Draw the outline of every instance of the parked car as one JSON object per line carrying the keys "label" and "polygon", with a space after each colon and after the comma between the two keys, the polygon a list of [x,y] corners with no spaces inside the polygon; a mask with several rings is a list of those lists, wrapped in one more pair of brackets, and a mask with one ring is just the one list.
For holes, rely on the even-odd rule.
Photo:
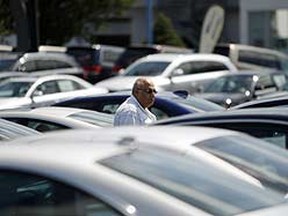
{"label": "parked car", "polygon": [[165,120],[160,121],[155,123],[155,125],[176,125],[203,126],[221,128],[229,129],[243,132],[256,137],[263,139],[283,148],[288,149],[288,108],[278,108],[258,108],[238,110],[231,110],[224,112],[211,112],[203,114],[199,113],[200,114],[186,115],[172,118]]}
{"label": "parked car", "polygon": [[125,50],[118,58],[115,62],[112,71],[116,74],[117,74],[122,70],[126,68],[134,62],[139,59],[146,56],[151,54],[162,53],[176,53],[180,54],[189,53],[193,53],[193,50],[191,49],[173,46],[164,45],[156,44],[149,45],[141,44],[143,45],[137,44],[139,45],[135,44],[126,48]]}
{"label": "parked car", "polygon": [[108,92],[106,89],[100,88],[95,87],[89,83],[77,77],[70,75],[49,75],[51,76],[35,77],[28,76],[22,77],[18,77],[7,79],[0,83],[0,110],[8,109],[27,108],[33,108],[41,106],[47,106],[56,102],[69,98],[79,96],[101,94]]}
{"label": "parked car", "polygon": [[41,107],[30,110],[20,111],[0,111],[0,118],[5,119],[41,132],[46,132],[50,131],[67,129],[92,128],[97,128],[111,126],[113,125],[113,116],[108,114],[99,112],[86,110],[82,109],[61,107]]}
{"label": "parked car", "polygon": [[214,54],[156,54],[152,55],[149,55],[138,60],[128,67],[123,74],[96,83],[96,86],[104,87],[112,91],[131,90],[135,80],[141,76],[147,76],[152,79],[159,91],[162,90],[172,91],[179,90],[185,90],[191,93],[195,93],[208,83],[222,75],[229,73],[233,73],[237,72],[237,69],[227,57]]}
{"label": "parked car", "polygon": [[[161,119],[173,116],[176,116],[185,114],[190,113],[205,112],[219,110],[224,110],[224,108],[218,105],[203,99],[194,97],[186,94],[183,92],[174,93],[170,92],[161,92],[156,94],[155,99],[154,105],[150,108],[153,113],[157,116],[157,119]],[[105,113],[114,114],[119,106],[132,94],[128,92],[118,92],[110,93],[103,95],[88,96],[68,99],[54,104],[54,106],[74,107],[79,108],[87,109]]]}
{"label": "parked car", "polygon": [[124,49],[123,47],[108,45],[96,44],[88,47],[72,46],[68,46],[66,53],[74,57],[79,64],[81,65],[84,70],[83,78],[91,83],[95,83],[99,81],[110,77],[114,75],[112,71],[113,66],[118,57],[123,53]]}
{"label": "parked car", "polygon": [[[37,135],[41,134],[41,133],[35,130],[28,127],[26,127],[16,123],[8,121],[9,120],[0,119],[0,141],[5,141],[17,138],[24,136],[28,136]],[[0,193],[1,195],[1,191]]]}
{"label": "parked car", "polygon": [[252,71],[241,71],[238,73],[224,75],[213,81],[200,93],[195,94],[195,96],[203,98],[209,100],[222,106],[228,108],[249,101],[254,100],[273,93],[281,91],[283,87],[286,82],[286,75],[281,72],[274,72]]}
{"label": "parked car", "polygon": [[215,46],[214,53],[220,54],[229,57],[234,64],[240,69],[249,69],[253,70],[258,69],[262,70],[265,69],[272,70],[288,71],[288,56],[281,52],[271,49],[241,44],[235,44],[219,44]]}
{"label": "parked car", "polygon": [[[0,215],[8,215],[12,212],[18,215],[40,215],[44,212],[53,215],[147,215],[151,216],[166,215],[248,215],[284,215],[288,210],[288,205],[283,196],[283,191],[278,191],[263,182],[241,170],[228,161],[226,156],[234,155],[238,163],[247,162],[242,168],[257,170],[259,179],[264,172],[268,176],[272,175],[287,182],[287,173],[288,153],[251,137],[236,132],[204,128],[144,127],[140,130],[136,127],[124,127],[94,130],[77,130],[46,134],[40,137],[22,138],[0,146],[0,185],[1,189],[0,210]],[[227,152],[231,147],[236,147],[236,154]],[[281,176],[286,171],[286,180]],[[218,153],[214,152],[219,147]]]}
{"label": "parked car", "polygon": [[32,74],[36,76],[52,75],[57,74],[65,74],[74,75],[79,77],[83,77],[83,70],[75,60],[70,56],[64,53],[37,52],[31,53],[26,53],[17,60],[11,67],[10,71],[17,71],[26,72]]}

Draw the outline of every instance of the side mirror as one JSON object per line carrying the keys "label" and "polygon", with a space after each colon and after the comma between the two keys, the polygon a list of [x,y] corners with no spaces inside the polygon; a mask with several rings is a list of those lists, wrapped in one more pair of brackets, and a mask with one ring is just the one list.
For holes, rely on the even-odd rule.
{"label": "side mirror", "polygon": [[172,74],[174,76],[179,76],[184,74],[184,73],[183,69],[179,68],[178,68],[174,70]]}
{"label": "side mirror", "polygon": [[35,90],[32,95],[32,97],[39,96],[40,96],[44,95],[43,91],[39,90]]}

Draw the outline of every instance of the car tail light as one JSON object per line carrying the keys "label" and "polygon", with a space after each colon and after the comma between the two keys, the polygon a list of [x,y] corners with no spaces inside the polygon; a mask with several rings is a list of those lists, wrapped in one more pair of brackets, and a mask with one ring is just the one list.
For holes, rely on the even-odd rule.
{"label": "car tail light", "polygon": [[112,68],[112,72],[115,72],[116,73],[120,71],[123,67],[119,66],[120,65],[116,65]]}
{"label": "car tail light", "polygon": [[103,68],[99,65],[93,65],[91,66],[85,66],[83,67],[84,71],[84,78],[87,78],[89,73],[94,73],[98,74],[101,73],[102,69]]}

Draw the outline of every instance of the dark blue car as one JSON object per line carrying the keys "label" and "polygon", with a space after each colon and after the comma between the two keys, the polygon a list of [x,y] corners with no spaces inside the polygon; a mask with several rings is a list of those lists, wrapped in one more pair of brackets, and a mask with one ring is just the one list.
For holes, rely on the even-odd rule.
{"label": "dark blue car", "polygon": [[[161,119],[169,117],[177,116],[190,113],[194,113],[211,111],[224,110],[224,108],[216,104],[203,99],[191,96],[182,92],[173,93],[171,92],[161,92],[156,94],[155,102],[151,110],[157,117],[157,119]],[[71,99],[54,104],[54,106],[58,106],[71,107],[81,108],[103,112],[107,113],[114,114],[119,105],[125,101],[130,95],[130,92],[116,92],[103,95],[91,96],[79,97]]]}

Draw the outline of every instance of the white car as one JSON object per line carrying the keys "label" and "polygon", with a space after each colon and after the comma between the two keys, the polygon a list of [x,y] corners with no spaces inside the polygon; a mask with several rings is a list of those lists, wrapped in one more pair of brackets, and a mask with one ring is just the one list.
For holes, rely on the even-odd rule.
{"label": "white car", "polygon": [[[288,153],[278,148],[246,135],[231,131],[209,128],[191,127],[187,128],[183,127],[121,127],[92,130],[69,130],[65,132],[54,132],[40,136],[21,138],[14,141],[9,141],[0,145],[0,215],[40,215],[47,214],[51,216],[62,215],[109,215],[113,216],[124,215],[147,215],[151,216],[168,215],[178,216],[191,215],[203,216],[214,215],[235,215],[264,216],[286,215],[288,208],[287,202],[280,191],[272,190],[259,180],[234,166],[226,160],[222,160],[221,156],[227,156],[224,150],[238,145],[241,149],[237,154],[246,156],[248,160],[257,153],[257,157],[251,165],[261,169],[268,176],[273,173],[287,171]],[[220,156],[202,147],[216,147]],[[242,162],[237,156],[235,161]],[[276,174],[275,179],[280,176]]]}
{"label": "white car", "polygon": [[105,113],[76,108],[60,107],[40,107],[30,110],[26,110],[0,111],[0,118],[8,120],[16,123],[33,129],[40,132],[47,132],[56,130],[71,129],[77,129],[84,128],[89,129],[113,126],[113,115]]}
{"label": "white car", "polygon": [[136,61],[132,64],[121,74],[115,77],[110,78],[97,83],[96,86],[100,87],[104,87],[112,91],[131,90],[136,79],[140,77],[147,76],[153,80],[158,90],[165,90],[169,91],[182,90],[186,90],[190,93],[194,93],[199,91],[211,81],[225,74],[237,72],[237,69],[228,57],[223,56],[216,54],[199,54],[155,54],[144,57]]}
{"label": "white car", "polygon": [[109,90],[102,88],[96,87],[80,78],[70,75],[48,75],[50,76],[36,77],[25,76],[6,79],[0,83],[0,110],[11,109],[20,109],[33,108],[41,106],[47,106],[63,100],[77,96],[93,95],[106,93]]}

